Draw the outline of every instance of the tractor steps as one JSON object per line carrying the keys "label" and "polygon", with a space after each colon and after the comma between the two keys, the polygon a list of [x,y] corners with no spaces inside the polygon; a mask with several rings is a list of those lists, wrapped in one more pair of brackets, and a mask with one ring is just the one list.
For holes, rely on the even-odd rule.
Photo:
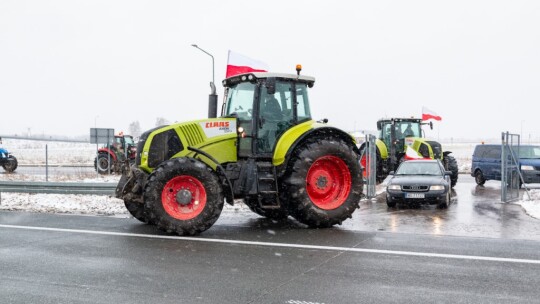
{"label": "tractor steps", "polygon": [[258,200],[260,207],[266,209],[276,209],[280,208],[280,203],[279,198],[276,171],[275,167],[272,163],[268,162],[258,162],[257,165],[257,178]]}

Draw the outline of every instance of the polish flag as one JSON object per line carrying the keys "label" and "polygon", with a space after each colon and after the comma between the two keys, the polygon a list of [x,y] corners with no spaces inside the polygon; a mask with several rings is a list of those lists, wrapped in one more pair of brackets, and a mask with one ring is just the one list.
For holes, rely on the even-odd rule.
{"label": "polish flag", "polygon": [[252,72],[268,72],[268,65],[263,62],[255,60],[235,52],[228,50],[228,57],[226,74],[226,78],[240,74]]}
{"label": "polish flag", "polygon": [[411,148],[410,146],[406,146],[406,152],[405,157],[404,155],[405,160],[415,160],[424,159],[428,159],[430,158],[426,158],[421,155],[416,151]]}
{"label": "polish flag", "polygon": [[442,119],[438,114],[431,110],[425,107],[422,107],[422,120],[426,120],[433,119],[439,121],[443,120]]}

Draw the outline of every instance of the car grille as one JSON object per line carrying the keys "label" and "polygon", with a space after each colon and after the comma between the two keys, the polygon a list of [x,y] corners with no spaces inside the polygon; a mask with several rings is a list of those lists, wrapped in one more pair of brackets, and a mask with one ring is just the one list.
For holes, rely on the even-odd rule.
{"label": "car grille", "polygon": [[429,187],[430,186],[422,185],[405,185],[401,188],[405,191],[419,191],[417,192],[424,191],[428,191]]}

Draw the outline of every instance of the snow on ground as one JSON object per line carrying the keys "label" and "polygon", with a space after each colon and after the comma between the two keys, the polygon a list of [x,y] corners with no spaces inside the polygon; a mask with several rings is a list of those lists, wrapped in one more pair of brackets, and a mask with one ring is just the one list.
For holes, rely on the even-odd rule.
{"label": "snow on ground", "polygon": [[[63,213],[130,217],[124,206],[123,201],[113,197],[92,195],[29,194],[23,193],[1,193],[0,210],[5,210],[35,212]],[[95,155],[95,145],[70,143],[45,142],[31,142],[20,140],[10,140],[4,139],[3,147],[15,155],[21,164],[45,164],[45,144],[48,148],[49,163],[54,164],[93,165],[93,159]],[[461,173],[470,173],[472,152],[476,144],[464,143],[443,144],[444,150],[451,150],[458,163]],[[98,176],[94,173],[89,173],[81,171],[75,174],[49,175],[49,181],[105,182],[118,183],[119,175],[105,176]],[[530,190],[532,200],[528,200],[527,194],[523,194],[523,199],[515,203],[522,206],[530,216],[540,219],[540,189]],[[45,181],[45,175],[25,174],[18,173],[8,174],[0,168],[0,180],[7,181]],[[241,212],[250,210],[244,204],[240,203],[233,206],[225,204],[224,212]],[[377,194],[384,193],[384,184],[377,185]]]}
{"label": "snow on ground", "polygon": [[528,191],[531,197],[530,201],[526,194],[523,194],[523,199],[519,201],[515,202],[515,204],[521,205],[525,212],[532,217],[539,219],[540,219],[540,189],[535,189]]}

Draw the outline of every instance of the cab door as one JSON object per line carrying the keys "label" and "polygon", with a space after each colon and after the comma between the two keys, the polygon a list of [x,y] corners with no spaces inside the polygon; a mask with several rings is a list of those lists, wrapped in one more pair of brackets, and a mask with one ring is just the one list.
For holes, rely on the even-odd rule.
{"label": "cab door", "polygon": [[262,156],[272,157],[273,153],[276,144],[280,136],[295,123],[295,119],[293,106],[295,97],[293,93],[293,82],[276,81],[275,86],[275,90],[268,90],[265,86],[261,86],[260,94],[257,103],[257,109],[260,117],[256,121],[256,135],[255,154]]}

